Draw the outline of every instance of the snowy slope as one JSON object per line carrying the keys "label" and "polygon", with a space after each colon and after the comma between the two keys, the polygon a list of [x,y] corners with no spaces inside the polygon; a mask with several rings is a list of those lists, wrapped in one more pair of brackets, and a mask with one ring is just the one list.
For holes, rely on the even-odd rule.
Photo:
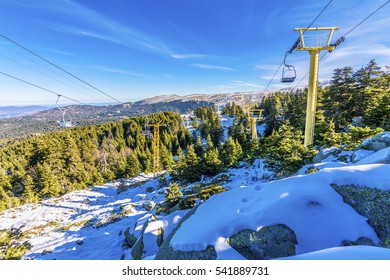
{"label": "snowy slope", "polygon": [[348,246],[346,247],[338,247],[330,248],[314,252],[303,254],[285,258],[279,258],[282,260],[390,260],[390,250],[388,249],[378,247],[366,246]]}
{"label": "snowy slope", "polygon": [[148,192],[147,188],[156,189],[157,181],[152,179],[152,175],[145,176],[141,175],[126,182],[130,184],[142,184],[118,194],[118,183],[106,184],[102,186],[96,186],[90,189],[69,193],[59,198],[46,200],[40,203],[26,205],[0,212],[0,229],[19,228],[31,235],[29,241],[33,248],[23,257],[27,259],[85,259],[89,260],[131,258],[129,251],[123,249],[124,239],[123,232],[132,224],[150,214],[142,205],[148,201],[163,201],[163,196],[156,191]]}
{"label": "snowy slope", "polygon": [[[226,242],[229,237],[243,229],[259,230],[263,227],[278,224],[285,224],[294,231],[298,239],[297,254],[300,254],[333,247],[340,245],[343,240],[356,240],[360,237],[365,236],[377,243],[379,240],[374,230],[367,224],[366,219],[355,212],[353,208],[343,202],[342,198],[331,188],[330,184],[346,185],[353,184],[386,190],[390,190],[390,165],[379,164],[361,165],[336,168],[327,168],[315,173],[307,175],[300,175],[251,187],[240,188],[214,196],[198,208],[195,214],[185,221],[173,237],[170,245],[176,250],[186,251],[206,249],[208,245],[214,245],[219,258],[228,256],[233,249],[228,246]],[[202,223],[202,227],[197,226]]]}

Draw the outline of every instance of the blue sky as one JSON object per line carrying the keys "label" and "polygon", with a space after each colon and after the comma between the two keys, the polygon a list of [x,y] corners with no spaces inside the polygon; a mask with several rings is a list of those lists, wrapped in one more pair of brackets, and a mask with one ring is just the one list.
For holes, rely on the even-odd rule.
{"label": "blue sky", "polygon": [[[286,53],[298,36],[293,27],[306,27],[330,0],[277,1],[249,0],[42,0],[0,0],[0,33],[12,39],[53,62],[105,92],[124,102],[138,100],[156,95],[250,91],[263,91]],[[321,61],[319,81],[331,78],[334,68],[349,66],[357,69],[367,64],[370,59],[376,59],[380,65],[390,65],[390,3],[351,33],[340,47]],[[18,48],[0,37],[0,71],[9,74],[86,103],[111,102],[111,100]],[[334,0],[313,26],[337,26],[341,29],[333,35],[336,40],[387,0]],[[21,104],[54,104],[57,96],[0,75],[0,105]],[[309,53],[295,51],[288,59],[288,63],[296,66],[298,82],[307,72],[309,65]],[[278,74],[269,89],[277,89],[287,86],[278,82],[282,73]],[[69,103],[64,99],[59,102]]]}

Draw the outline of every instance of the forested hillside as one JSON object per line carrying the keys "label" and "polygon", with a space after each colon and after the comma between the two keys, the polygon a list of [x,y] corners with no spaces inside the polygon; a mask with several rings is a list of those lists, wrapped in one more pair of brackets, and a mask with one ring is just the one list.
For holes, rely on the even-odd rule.
{"label": "forested hillside", "polygon": [[[390,128],[390,75],[377,70],[376,61],[371,61],[367,66],[355,71],[350,68],[336,69],[330,87],[319,89],[314,147],[304,147],[303,142],[303,135],[306,101],[306,91],[299,90],[288,93],[279,92],[266,96],[258,107],[264,110],[262,119],[258,122],[265,128],[264,134],[257,139],[251,139],[249,115],[239,106],[234,103],[228,103],[223,109],[222,114],[229,116],[235,121],[227,128],[222,126],[220,115],[211,107],[206,106],[195,109],[192,119],[192,132],[183,126],[183,122],[180,116],[174,113],[162,113],[141,117],[134,117],[126,120],[94,126],[82,126],[72,129],[49,133],[36,137],[31,137],[19,142],[7,145],[0,149],[0,209],[8,208],[22,203],[31,202],[50,197],[57,197],[67,192],[120,178],[129,178],[143,172],[151,172],[153,168],[153,150],[152,139],[141,134],[142,125],[148,122],[153,123],[163,119],[168,125],[161,130],[160,156],[160,166],[162,170],[172,170],[171,176],[178,182],[196,182],[204,176],[213,176],[231,167],[236,167],[241,161],[252,162],[258,158],[263,158],[268,169],[278,178],[292,175],[305,164],[310,163],[313,157],[320,149],[334,146],[344,150],[354,150],[365,138],[370,137]],[[178,156],[175,164],[172,156]]]}
{"label": "forested hillside", "polygon": [[31,137],[17,143],[8,145],[0,149],[0,209],[8,208],[23,203],[28,203],[50,197],[57,197],[65,193],[108,181],[121,178],[127,178],[137,175],[141,172],[151,172],[153,168],[153,154],[152,139],[141,135],[142,125],[147,122],[151,123],[162,120],[168,125],[161,129],[160,157],[162,169],[170,169],[173,163],[172,156],[177,154],[179,149],[185,149],[191,139],[188,131],[183,128],[180,116],[174,113],[160,113],[148,116],[148,120],[144,117],[135,117],[122,121],[93,126],[85,126],[72,129],[48,133],[37,137]]}
{"label": "forested hillside", "polygon": [[[132,116],[136,116],[167,111],[171,111],[179,113],[187,113],[200,106],[210,106],[213,104],[205,101],[185,100],[187,101],[176,100],[168,102],[162,102],[139,104],[127,103],[116,105],[101,106],[85,105],[73,105],[64,107],[65,112],[65,121],[71,121],[75,126],[89,125],[93,125],[122,120]],[[12,142],[14,138],[18,138],[61,129],[58,122],[62,120],[62,112],[56,108],[25,116],[5,119],[0,119],[0,146],[3,143]]]}

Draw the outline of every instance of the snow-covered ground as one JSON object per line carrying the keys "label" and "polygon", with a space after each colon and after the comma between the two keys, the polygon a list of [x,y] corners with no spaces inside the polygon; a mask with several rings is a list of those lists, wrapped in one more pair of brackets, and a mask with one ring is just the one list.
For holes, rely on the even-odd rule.
{"label": "snow-covered ground", "polygon": [[[254,186],[240,188],[216,195],[211,198],[197,209],[196,213],[183,223],[171,240],[171,245],[175,250],[186,251],[197,251],[204,250],[210,245],[214,246],[218,259],[237,259],[241,256],[227,244],[228,238],[244,229],[249,229],[257,231],[264,227],[277,224],[284,224],[293,230],[297,237],[296,253],[301,254],[338,246],[345,240],[356,240],[364,235],[378,245],[379,240],[374,230],[361,215],[343,201],[342,197],[332,188],[330,184],[345,185],[359,185],[386,191],[390,191],[390,165],[384,164],[370,164],[331,168],[327,168],[312,174],[295,176],[263,184],[259,183]],[[390,259],[390,249],[387,255]],[[196,226],[202,224],[202,227]]]}
{"label": "snow-covered ground", "polygon": [[19,228],[31,236],[28,241],[32,245],[32,249],[23,257],[26,259],[86,259],[90,260],[101,259],[110,259],[131,258],[127,249],[121,245],[125,244],[123,234],[127,227],[149,213],[142,205],[150,201],[162,201],[164,196],[156,191],[157,181],[153,179],[151,175],[141,175],[125,182],[134,186],[118,194],[119,183],[107,184],[80,191],[71,192],[59,198],[46,200],[39,203],[25,205],[4,211],[0,213],[0,229]]}
{"label": "snow-covered ground", "polygon": [[[342,197],[330,186],[331,184],[344,185],[352,184],[390,191],[390,164],[383,164],[390,153],[389,147],[375,152],[364,150],[355,153],[356,162],[337,162],[338,158],[345,156],[352,158],[354,151],[342,152],[335,157],[329,148],[330,155],[319,163],[306,165],[295,176],[267,183],[273,174],[266,170],[264,160],[258,159],[251,165],[243,164],[213,178],[203,178],[202,184],[213,184],[213,180],[227,189],[226,192],[212,196],[208,201],[202,203],[193,216],[184,221],[171,240],[170,246],[180,251],[201,250],[212,244],[215,248],[218,259],[245,259],[242,255],[228,245],[227,238],[243,229],[258,230],[269,225],[284,224],[293,230],[297,237],[296,256],[286,259],[390,259],[390,250],[365,246],[337,247],[344,240],[356,240],[364,235],[378,245],[380,239],[364,217],[343,201]],[[127,245],[125,236],[127,231],[137,239],[143,232],[143,259],[154,259],[158,249],[158,232],[163,230],[165,239],[173,230],[189,210],[179,210],[167,215],[163,213],[157,215],[155,205],[164,201],[164,188],[160,188],[158,181],[150,175],[142,174],[124,182],[114,182],[67,194],[61,197],[19,207],[0,212],[0,229],[18,228],[28,235],[27,240],[33,247],[24,255],[23,259],[105,260],[132,259],[131,249]],[[221,115],[221,121],[225,132],[224,141],[226,140],[228,127],[232,126],[235,119]],[[263,134],[265,125],[257,125],[259,135]],[[307,175],[312,167],[317,172]],[[193,184],[186,187],[183,192],[192,188]],[[189,129],[194,130],[189,122]]]}

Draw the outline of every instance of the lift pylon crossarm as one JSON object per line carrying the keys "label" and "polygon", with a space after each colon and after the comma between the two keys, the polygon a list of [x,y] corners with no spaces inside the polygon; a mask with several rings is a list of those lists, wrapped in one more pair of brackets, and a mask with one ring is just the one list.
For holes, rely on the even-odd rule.
{"label": "lift pylon crossarm", "polygon": [[[307,51],[314,50],[318,51],[325,50],[331,51],[336,47],[332,45],[331,46],[330,41],[335,30],[339,30],[339,27],[312,27],[310,28],[294,28],[294,31],[299,31],[301,45],[296,48],[296,50],[300,51],[307,50]],[[303,33],[307,31],[329,31],[329,32],[326,44],[323,46],[308,46],[305,44],[304,35]]]}

